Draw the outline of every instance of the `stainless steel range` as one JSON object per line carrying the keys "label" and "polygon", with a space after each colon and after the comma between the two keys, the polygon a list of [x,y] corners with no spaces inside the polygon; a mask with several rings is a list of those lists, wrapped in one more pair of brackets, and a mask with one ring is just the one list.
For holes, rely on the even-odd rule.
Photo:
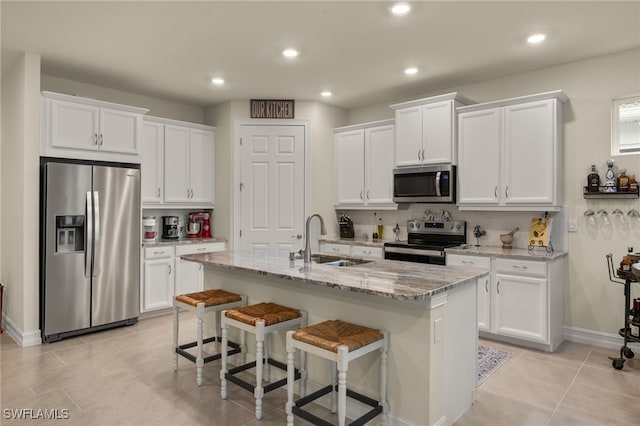
{"label": "stainless steel range", "polygon": [[432,264],[445,265],[446,261],[445,248],[458,246],[466,243],[466,221],[439,220],[409,220],[407,223],[408,239],[406,241],[392,242],[384,243],[385,259],[407,261]]}

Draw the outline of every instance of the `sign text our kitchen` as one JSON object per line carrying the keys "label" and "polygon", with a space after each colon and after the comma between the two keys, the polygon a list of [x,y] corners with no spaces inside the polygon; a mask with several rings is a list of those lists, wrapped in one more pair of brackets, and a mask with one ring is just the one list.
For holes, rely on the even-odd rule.
{"label": "sign text our kitchen", "polygon": [[260,118],[283,119],[293,119],[294,117],[295,100],[256,100],[252,99],[250,102],[251,112],[251,118]]}

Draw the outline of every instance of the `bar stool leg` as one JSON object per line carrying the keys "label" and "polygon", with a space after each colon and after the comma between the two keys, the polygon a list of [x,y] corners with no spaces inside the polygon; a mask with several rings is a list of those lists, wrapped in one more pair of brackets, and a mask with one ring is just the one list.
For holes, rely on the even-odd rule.
{"label": "bar stool leg", "polygon": [[[287,366],[287,401],[286,405],[287,423],[288,426],[293,426],[294,422],[293,410],[295,371],[294,356],[295,358],[295,348],[293,347],[292,338],[294,331],[288,331],[286,334]],[[301,357],[304,351],[300,351]],[[302,380],[301,382],[301,390],[302,388]]]}
{"label": "bar stool leg", "polygon": [[263,378],[265,383],[269,383],[270,379],[271,367],[268,361],[270,354],[270,334],[269,334],[265,336],[264,345],[264,374]]}
{"label": "bar stool leg", "polygon": [[380,402],[383,408],[382,417],[382,424],[383,426],[387,425],[388,419],[388,412],[387,389],[387,371],[388,343],[388,331],[384,330],[383,333],[383,347],[381,348],[380,361]]}
{"label": "bar stool leg", "polygon": [[264,321],[257,321],[256,324],[256,385],[254,389],[254,394],[256,401],[256,407],[255,412],[257,420],[260,420],[262,416],[262,399],[264,394],[263,383],[263,372],[264,354],[263,350],[265,337],[264,330],[265,325]]}
{"label": "bar stool leg", "polygon": [[338,359],[337,363],[338,371],[338,408],[339,426],[345,426],[346,422],[346,397],[347,381],[348,359],[348,349],[345,345],[338,348]]}
{"label": "bar stool leg", "polygon": [[200,386],[202,385],[202,370],[204,365],[203,350],[204,319],[205,313],[204,303],[198,303],[196,306],[198,316],[197,339],[197,355],[196,359],[197,375],[197,385]]}
{"label": "bar stool leg", "polygon": [[227,386],[226,373],[228,372],[227,368],[227,364],[228,336],[228,327],[226,321],[226,310],[221,312],[221,351],[222,349],[221,357],[221,368],[220,372],[221,388],[221,399],[225,400],[227,397]]}
{"label": "bar stool leg", "polygon": [[331,372],[332,376],[331,383],[332,387],[331,394],[331,411],[334,415],[337,411],[337,363],[331,360]]}
{"label": "bar stool leg", "polygon": [[[299,393],[300,397],[305,397],[307,393],[307,362],[306,351],[300,351],[300,376]],[[308,314],[306,311],[302,311],[302,323],[299,328],[305,328],[308,324]]]}
{"label": "bar stool leg", "polygon": [[173,349],[174,355],[174,371],[177,371],[178,367],[178,354],[176,350],[177,349],[179,344],[178,342],[179,320],[179,310],[178,306],[177,306],[174,301],[174,351]]}

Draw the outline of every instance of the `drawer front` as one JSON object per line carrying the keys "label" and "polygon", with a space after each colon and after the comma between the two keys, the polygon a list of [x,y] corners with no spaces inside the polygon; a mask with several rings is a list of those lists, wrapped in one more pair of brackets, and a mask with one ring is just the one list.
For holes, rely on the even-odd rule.
{"label": "drawer front", "polygon": [[546,277],[547,273],[546,262],[532,261],[499,258],[495,260],[496,271],[497,273],[510,274]]}
{"label": "drawer front", "polygon": [[161,246],[159,247],[150,247],[144,248],[144,259],[152,259],[169,258],[173,257],[173,246]]}
{"label": "drawer front", "polygon": [[355,245],[351,247],[351,256],[358,257],[374,258],[379,259],[384,259],[383,247],[359,246],[355,246]]}
{"label": "drawer front", "polygon": [[351,255],[350,245],[337,244],[327,243],[322,243],[320,247],[320,251],[328,253],[332,253],[344,255]]}
{"label": "drawer front", "polygon": [[176,256],[180,256],[190,254],[196,254],[209,252],[222,251],[226,249],[226,243],[222,242],[215,242],[217,243],[194,244],[190,244],[178,245],[176,248]]}
{"label": "drawer front", "polygon": [[463,266],[470,267],[487,270],[490,270],[490,257],[471,256],[459,255],[451,254],[453,255],[446,254],[446,262],[447,266]]}

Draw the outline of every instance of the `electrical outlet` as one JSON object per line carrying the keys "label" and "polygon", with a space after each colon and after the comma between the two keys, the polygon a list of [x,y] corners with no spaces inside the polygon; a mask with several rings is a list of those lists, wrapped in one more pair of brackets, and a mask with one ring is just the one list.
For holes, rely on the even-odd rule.
{"label": "electrical outlet", "polygon": [[568,232],[578,232],[578,223],[577,218],[569,218],[568,221]]}

